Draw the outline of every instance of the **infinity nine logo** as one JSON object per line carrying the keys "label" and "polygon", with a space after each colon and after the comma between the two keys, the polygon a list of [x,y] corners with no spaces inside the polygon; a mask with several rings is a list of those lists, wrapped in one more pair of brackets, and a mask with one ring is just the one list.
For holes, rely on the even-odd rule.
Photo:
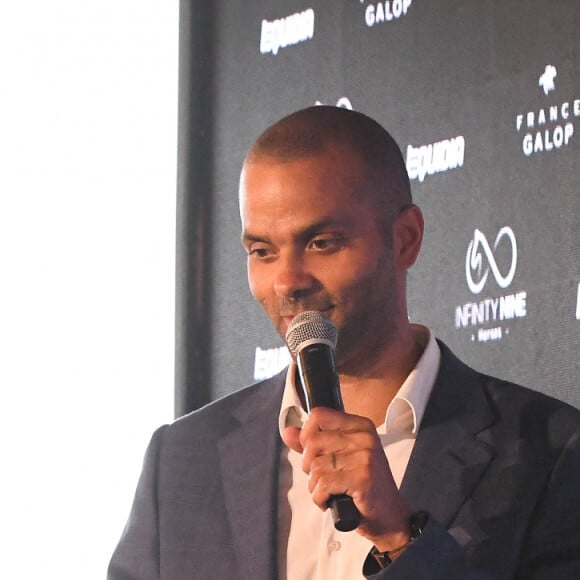
{"label": "infinity nine logo", "polygon": [[[485,236],[479,229],[475,229],[473,238],[470,242],[467,250],[465,268],[466,280],[469,288],[473,294],[479,294],[485,286],[489,274],[490,268],[496,281],[501,288],[507,288],[513,280],[515,274],[517,263],[517,245],[515,236],[513,231],[510,227],[506,226],[500,229],[497,235],[492,250]],[[503,237],[507,237],[511,245],[512,258],[509,270],[504,277],[497,264],[494,253]],[[483,265],[483,256],[481,250],[487,259],[488,266],[482,273]],[[473,275],[476,272],[478,281],[475,281]]]}
{"label": "infinity nine logo", "polygon": [[[524,289],[514,293],[497,296],[490,295],[478,298],[477,302],[470,301],[455,308],[455,329],[471,329],[471,340],[483,343],[500,341],[511,333],[512,320],[527,317],[527,293]],[[465,260],[465,274],[468,287],[473,294],[479,294],[483,289],[491,272],[498,285],[505,290],[513,281],[517,265],[517,242],[513,231],[509,226],[500,228],[492,247],[480,229],[474,229],[473,239],[469,243]],[[506,251],[511,251],[511,262],[506,273]],[[505,237],[507,240],[499,247]]]}

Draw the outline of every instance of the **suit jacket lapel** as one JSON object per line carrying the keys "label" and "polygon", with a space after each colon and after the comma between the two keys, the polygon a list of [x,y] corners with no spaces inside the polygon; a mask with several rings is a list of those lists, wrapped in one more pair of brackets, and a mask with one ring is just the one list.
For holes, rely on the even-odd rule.
{"label": "suit jacket lapel", "polygon": [[250,580],[262,578],[274,578],[276,574],[276,528],[278,467],[281,443],[277,425],[285,373],[281,373],[259,387],[234,410],[233,417],[234,427],[218,444],[226,507],[237,556],[238,570],[241,576]]}
{"label": "suit jacket lapel", "polygon": [[[440,369],[400,491],[414,509],[427,509],[442,525],[449,526],[481,478],[493,456],[493,450],[476,435],[494,423],[494,415],[483,390],[480,375],[459,361],[443,343],[439,343],[442,355]],[[232,417],[233,427],[218,443],[226,508],[232,532],[240,575],[249,580],[277,577],[277,492],[280,445],[277,423],[285,376],[285,371],[261,385],[235,409]]]}
{"label": "suit jacket lapel", "polygon": [[494,422],[493,412],[482,389],[481,376],[458,360],[444,344],[440,343],[441,353],[441,365],[433,391],[427,407],[409,464],[400,491],[414,509],[427,509],[442,525],[449,526],[460,508],[473,491],[493,456],[493,450],[485,443],[477,439],[476,435]]}

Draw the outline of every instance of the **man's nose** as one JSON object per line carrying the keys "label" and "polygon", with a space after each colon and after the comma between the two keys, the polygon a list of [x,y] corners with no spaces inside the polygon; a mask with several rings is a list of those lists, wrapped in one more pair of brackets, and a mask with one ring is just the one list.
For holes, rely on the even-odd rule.
{"label": "man's nose", "polygon": [[302,255],[291,254],[289,255],[281,256],[278,261],[274,284],[274,290],[276,294],[281,297],[292,298],[297,298],[309,292],[313,286],[313,276],[307,269]]}

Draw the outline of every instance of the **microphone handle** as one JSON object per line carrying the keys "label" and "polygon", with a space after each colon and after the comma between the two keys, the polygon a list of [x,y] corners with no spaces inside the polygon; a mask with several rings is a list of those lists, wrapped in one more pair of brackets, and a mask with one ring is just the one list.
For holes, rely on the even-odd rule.
{"label": "microphone handle", "polygon": [[[297,355],[297,363],[300,379],[305,397],[308,413],[312,408],[321,406],[341,411],[344,410],[332,347],[324,343],[312,343],[300,350]],[[351,497],[345,494],[331,496],[328,503],[332,516],[335,528],[340,531],[350,531],[356,529],[360,523],[360,514]]]}

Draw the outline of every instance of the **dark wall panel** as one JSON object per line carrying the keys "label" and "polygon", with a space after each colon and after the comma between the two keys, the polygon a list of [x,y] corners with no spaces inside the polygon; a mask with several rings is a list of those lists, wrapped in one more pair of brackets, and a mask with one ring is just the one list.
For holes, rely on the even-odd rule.
{"label": "dark wall panel", "polygon": [[[222,0],[211,3],[213,16],[204,33],[211,42],[211,67],[199,67],[191,86],[208,84],[213,88],[204,95],[204,126],[211,127],[207,166],[209,174],[200,189],[209,199],[203,237],[208,260],[202,282],[208,325],[201,340],[207,345],[207,399],[224,395],[275,369],[284,359],[280,340],[248,293],[237,205],[237,181],[244,152],[266,126],[293,110],[319,102],[349,106],[375,117],[396,137],[406,157],[415,199],[425,211],[427,229],[422,257],[410,273],[410,313],[413,320],[426,324],[476,369],[539,389],[580,406],[578,351],[580,346],[580,272],[578,223],[580,178],[580,6],[576,0],[495,0],[487,2],[404,0],[369,2],[362,0],[270,1]],[[199,308],[199,284],[190,283],[181,316],[187,319],[187,306]],[[200,16],[193,2],[182,0],[182,20]],[[178,375],[178,389],[194,388],[190,370]],[[201,195],[192,181],[180,185],[183,197]],[[207,62],[207,54],[188,54],[182,43],[182,57]],[[194,125],[181,134],[199,143]],[[177,366],[185,367],[186,347]],[[290,32],[280,35],[284,23]]]}

